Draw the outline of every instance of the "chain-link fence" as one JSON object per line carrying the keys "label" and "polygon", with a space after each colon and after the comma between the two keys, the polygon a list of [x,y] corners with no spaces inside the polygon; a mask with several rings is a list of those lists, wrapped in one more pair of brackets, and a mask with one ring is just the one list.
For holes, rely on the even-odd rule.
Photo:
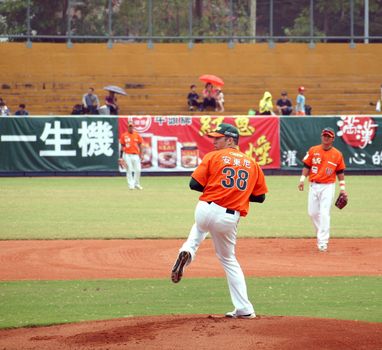
{"label": "chain-link fence", "polygon": [[352,44],[382,42],[382,0],[376,0],[64,0],[60,1],[42,0],[0,0],[0,41],[25,41],[29,46],[34,42],[66,42],[69,46],[74,42],[106,42],[110,47],[116,42],[147,42],[149,46],[156,42],[185,42],[191,46],[195,43],[206,42],[227,42],[230,46],[237,42],[267,42],[271,45],[277,42],[305,42],[313,45],[317,42],[346,42]]}

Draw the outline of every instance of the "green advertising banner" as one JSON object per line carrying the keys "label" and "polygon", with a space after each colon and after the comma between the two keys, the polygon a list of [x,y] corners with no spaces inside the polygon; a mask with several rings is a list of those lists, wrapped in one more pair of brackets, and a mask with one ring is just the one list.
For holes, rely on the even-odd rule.
{"label": "green advertising banner", "polygon": [[[36,117],[0,117],[0,173],[67,172],[119,172],[118,163],[119,142],[118,137],[118,118],[107,116],[92,117],[84,116],[72,116],[50,117],[40,116]],[[283,170],[294,170],[301,169],[303,165],[302,160],[309,148],[321,143],[321,132],[324,127],[332,127],[336,133],[334,145],[343,153],[348,170],[382,170],[382,116],[356,116],[296,117],[278,117],[280,122],[274,131],[278,133],[280,127],[280,139],[277,143],[276,148],[280,145],[280,154],[281,162],[276,165]],[[234,123],[238,121],[238,117],[232,116]]]}
{"label": "green advertising banner", "polygon": [[107,117],[70,117],[6,117],[0,118],[0,172],[49,172],[118,171],[118,119]]}
{"label": "green advertising banner", "polygon": [[335,131],[336,137],[333,145],[343,153],[346,165],[348,170],[382,170],[382,116],[339,116],[337,117],[284,117],[280,118],[281,163],[281,168],[287,170],[302,168],[303,165],[302,160],[310,147],[321,143],[321,132],[324,127],[332,127]]}

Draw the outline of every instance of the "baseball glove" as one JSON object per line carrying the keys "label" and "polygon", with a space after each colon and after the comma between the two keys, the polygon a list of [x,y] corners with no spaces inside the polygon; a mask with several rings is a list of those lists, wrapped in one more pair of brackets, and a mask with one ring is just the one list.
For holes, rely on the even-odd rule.
{"label": "baseball glove", "polygon": [[348,197],[344,193],[340,193],[335,203],[335,206],[340,209],[342,209],[347,205],[348,201]]}
{"label": "baseball glove", "polygon": [[118,161],[119,165],[120,166],[125,169],[127,169],[127,165],[125,160],[122,158],[121,157]]}

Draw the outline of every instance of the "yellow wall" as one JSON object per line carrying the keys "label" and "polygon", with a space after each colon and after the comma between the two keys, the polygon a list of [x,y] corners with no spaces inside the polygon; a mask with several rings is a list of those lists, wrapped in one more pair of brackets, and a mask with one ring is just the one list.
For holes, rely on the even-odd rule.
{"label": "yellow wall", "polygon": [[[250,97],[255,105],[265,89],[271,90],[275,100],[281,90],[286,88],[294,93],[299,85],[305,85],[312,101],[320,101],[325,89],[341,94],[354,84],[354,89],[363,91],[371,101],[375,100],[382,80],[382,44],[358,45],[351,49],[348,44],[318,44],[313,50],[306,44],[278,44],[273,48],[269,48],[268,44],[236,44],[233,49],[224,44],[197,44],[191,49],[185,44],[155,44],[153,49],[149,49],[146,44],[115,44],[111,49],[105,44],[74,44],[72,48],[67,48],[66,44],[33,44],[32,48],[27,48],[24,43],[0,43],[0,62],[1,84],[7,84],[11,89],[5,89],[0,86],[0,94],[14,111],[18,103],[27,101],[29,109],[37,113],[43,113],[43,106],[53,114],[58,105],[66,104],[65,108],[69,111],[74,104],[79,102],[81,94],[86,92],[88,86],[94,86],[100,97],[104,95],[102,88],[105,84],[113,84],[123,86],[127,83],[144,83],[144,88],[131,90],[131,97],[119,99],[125,113],[137,113],[144,112],[151,107],[154,113],[162,101],[167,109],[172,107],[165,100],[172,99],[174,108],[178,109],[183,107],[189,84],[196,82],[201,74],[209,73],[221,76],[226,82],[224,89],[229,102],[231,93],[232,106],[240,105],[241,97],[244,105],[241,111],[246,112]],[[67,114],[62,107],[57,114]],[[133,107],[136,100],[140,100],[137,107]],[[182,112],[174,109],[174,114]],[[139,104],[143,106],[140,112]]]}

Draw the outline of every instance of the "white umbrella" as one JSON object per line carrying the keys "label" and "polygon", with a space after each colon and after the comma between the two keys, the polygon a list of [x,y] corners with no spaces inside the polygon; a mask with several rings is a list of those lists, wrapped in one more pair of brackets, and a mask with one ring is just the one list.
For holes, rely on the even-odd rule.
{"label": "white umbrella", "polygon": [[111,85],[104,87],[104,90],[115,92],[115,93],[120,94],[126,96],[127,94],[123,89],[117,86]]}

